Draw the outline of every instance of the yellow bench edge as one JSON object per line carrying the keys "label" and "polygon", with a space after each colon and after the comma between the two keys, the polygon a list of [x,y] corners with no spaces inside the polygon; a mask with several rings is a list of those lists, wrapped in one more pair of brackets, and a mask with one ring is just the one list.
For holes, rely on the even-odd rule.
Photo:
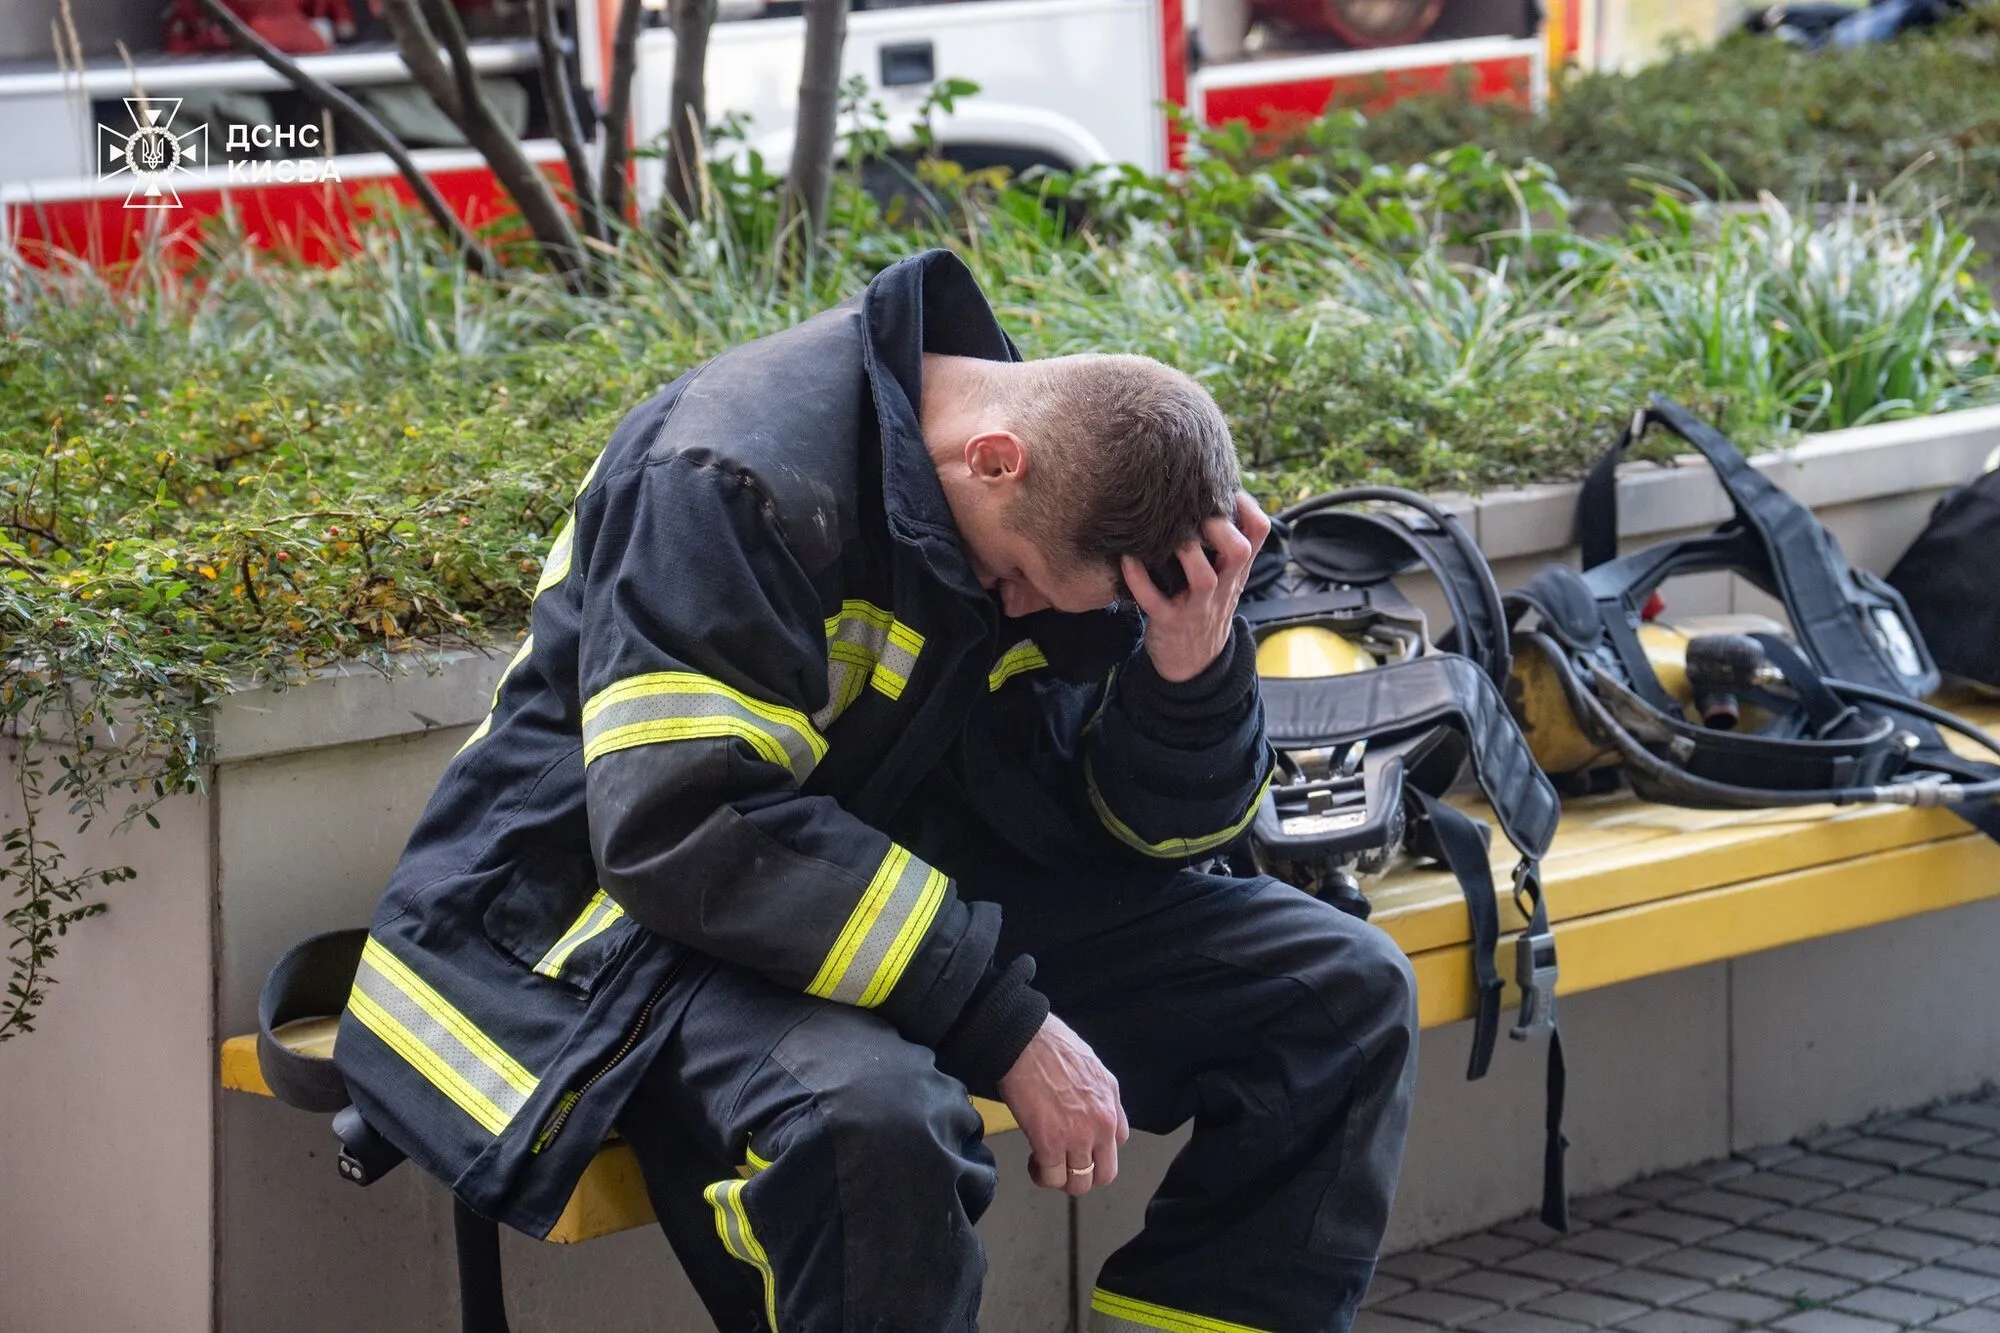
{"label": "yellow bench edge", "polygon": [[[1978,832],[1904,847],[1562,922],[1555,927],[1560,969],[1558,995],[1570,995],[1659,974],[1680,971],[1827,936],[2000,897],[2000,847]],[[1471,946],[1460,944],[1411,955],[1418,985],[1420,1027],[1433,1028],[1474,1016]],[[1502,940],[1498,960],[1507,984],[1506,1005],[1519,1003],[1512,979],[1513,937]]]}

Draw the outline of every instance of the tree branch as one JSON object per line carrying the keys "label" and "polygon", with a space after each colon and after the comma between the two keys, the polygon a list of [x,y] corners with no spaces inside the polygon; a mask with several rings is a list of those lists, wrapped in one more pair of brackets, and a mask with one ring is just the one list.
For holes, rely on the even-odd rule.
{"label": "tree branch", "polygon": [[582,128],[577,117],[567,65],[556,24],[555,0],[531,0],[530,8],[540,59],[542,88],[553,132],[562,146],[571,179],[571,189],[578,201],[587,236],[600,241],[609,240],[604,218],[600,215],[598,193],[593,186]]}
{"label": "tree branch", "polygon": [[250,29],[219,0],[200,0],[204,10],[228,31],[238,46],[263,61],[299,91],[324,108],[350,118],[365,141],[392,160],[424,209],[448,236],[471,268],[486,278],[498,277],[501,269],[496,260],[449,207],[397,137],[370,112],[344,92],[322,82]]}
{"label": "tree branch", "polygon": [[717,13],[717,0],[672,0],[672,25],[675,38],[675,52],[669,106],[669,137],[665,165],[665,189],[667,198],[682,220],[695,216],[696,192],[704,149],[705,115],[705,60],[711,29]]}
{"label": "tree branch", "polygon": [[[417,9],[418,0],[383,0],[383,8],[398,36],[406,63],[426,68],[418,79],[441,107],[457,107],[453,119],[469,144],[479,152],[518,209],[546,259],[571,287],[580,287],[585,280],[587,259],[564,206],[514,134],[503,125],[479,87],[463,29],[450,5],[442,0],[423,0],[427,14]],[[443,100],[432,84],[443,69],[429,40],[433,24],[442,41],[452,69]]]}
{"label": "tree branch", "polygon": [[791,209],[805,213],[809,237],[816,238],[822,233],[829,196],[836,137],[841,58],[849,0],[804,0],[805,46],[792,160],[787,195]]}
{"label": "tree branch", "polygon": [[454,124],[463,124],[450,72],[438,50],[438,40],[416,6],[408,0],[383,0],[382,11],[396,39],[401,56],[416,82]]}
{"label": "tree branch", "polygon": [[622,0],[615,28],[603,131],[604,145],[599,193],[608,219],[624,218],[627,189],[626,170],[631,112],[631,91],[636,65],[636,43],[640,24],[641,0]]}

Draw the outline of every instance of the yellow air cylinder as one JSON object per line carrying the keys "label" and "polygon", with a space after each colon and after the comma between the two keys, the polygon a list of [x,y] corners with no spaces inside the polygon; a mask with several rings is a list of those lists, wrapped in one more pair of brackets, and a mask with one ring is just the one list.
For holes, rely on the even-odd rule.
{"label": "yellow air cylinder", "polygon": [[1305,679],[1338,676],[1374,669],[1377,663],[1365,646],[1322,626],[1308,625],[1280,629],[1265,637],[1258,647],[1257,664],[1260,676],[1281,679]]}
{"label": "yellow air cylinder", "polygon": [[1583,771],[1615,758],[1615,751],[1602,750],[1583,733],[1577,723],[1556,670],[1538,646],[1517,641],[1506,695],[1537,765],[1546,772],[1559,775]]}
{"label": "yellow air cylinder", "polygon": [[[1577,772],[1616,760],[1616,751],[1598,748],[1577,725],[1554,669],[1532,645],[1518,646],[1507,696],[1537,762],[1546,772],[1557,774]],[[1725,633],[1782,632],[1782,627],[1764,617],[1741,615],[1698,618],[1675,625],[1650,622],[1639,625],[1635,634],[1655,675],[1668,695],[1682,704],[1684,720],[1699,723],[1692,709],[1693,693],[1685,671],[1689,640],[1702,634]],[[1746,707],[1739,731],[1755,732],[1769,723],[1769,715],[1759,708]]]}

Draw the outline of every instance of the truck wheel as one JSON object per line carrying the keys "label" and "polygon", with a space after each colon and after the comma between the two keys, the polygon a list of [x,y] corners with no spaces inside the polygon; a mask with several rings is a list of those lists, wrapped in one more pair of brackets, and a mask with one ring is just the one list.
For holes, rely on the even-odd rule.
{"label": "truck wheel", "polygon": [[1326,26],[1343,41],[1356,48],[1371,48],[1403,44],[1419,40],[1437,23],[1446,0],[1321,0],[1321,13]]}

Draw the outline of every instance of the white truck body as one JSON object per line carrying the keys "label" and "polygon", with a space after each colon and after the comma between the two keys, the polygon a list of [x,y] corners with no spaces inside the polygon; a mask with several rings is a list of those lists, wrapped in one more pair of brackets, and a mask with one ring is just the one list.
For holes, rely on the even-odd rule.
{"label": "white truck body", "polygon": [[[1069,169],[1118,160],[1160,169],[1166,160],[1161,41],[1156,0],[983,0],[979,3],[923,5],[855,12],[849,18],[842,62],[843,79],[862,77],[887,114],[889,132],[902,141],[934,81],[961,77],[979,85],[980,92],[932,118],[933,130],[941,147],[976,145],[1041,155]],[[804,48],[804,19],[792,17],[718,22],[712,30],[706,65],[706,91],[711,120],[736,112],[749,122],[744,147],[761,153],[768,168],[780,174],[789,169]],[[641,34],[635,82],[635,127],[641,144],[665,135],[675,38],[663,27]],[[648,205],[660,195],[663,166],[657,158],[641,162],[638,191]]]}

